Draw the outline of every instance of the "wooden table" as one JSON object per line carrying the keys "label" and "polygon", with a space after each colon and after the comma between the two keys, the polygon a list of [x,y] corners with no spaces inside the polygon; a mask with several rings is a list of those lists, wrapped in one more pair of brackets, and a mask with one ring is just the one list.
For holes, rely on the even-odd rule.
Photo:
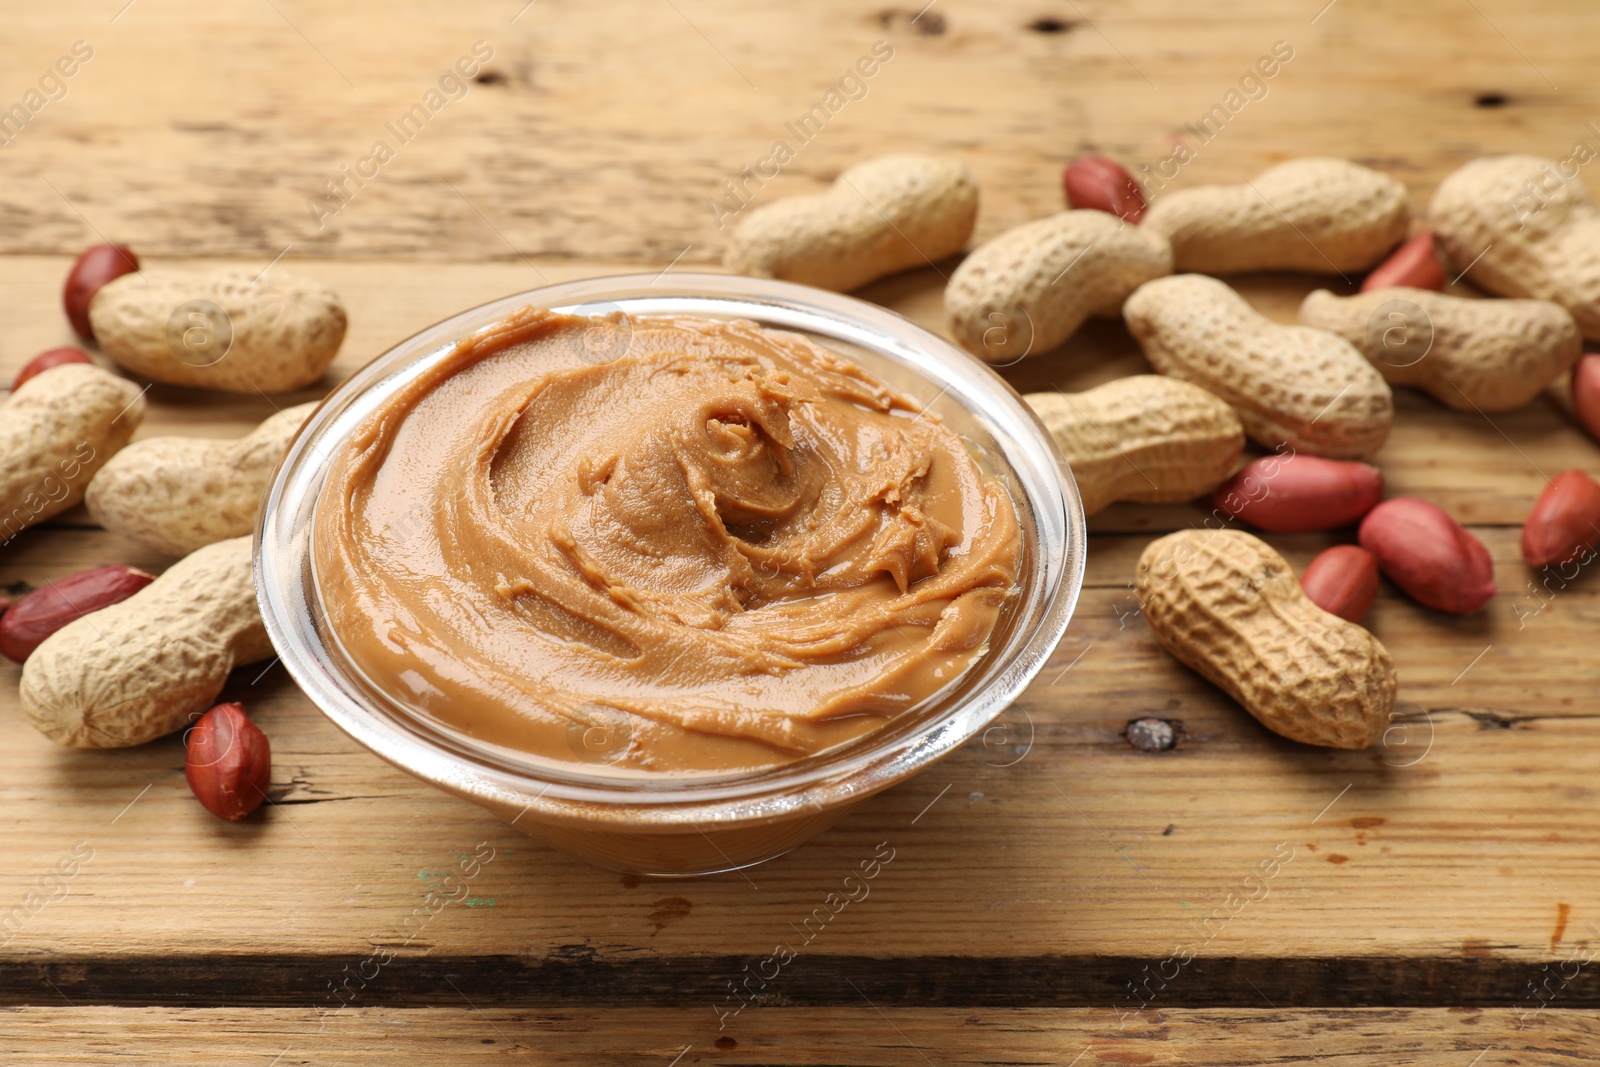
{"label": "wooden table", "polygon": [[[1379,458],[1393,492],[1437,500],[1489,544],[1501,592],[1478,616],[1446,619],[1386,591],[1370,621],[1398,662],[1404,716],[1384,747],[1363,753],[1323,751],[1279,740],[1160,651],[1134,609],[1132,563],[1151,535],[1200,520],[1199,508],[1116,507],[1094,519],[1087,588],[1054,660],[997,727],[924,776],[873,800],[803,850],[747,873],[674,883],[623,878],[572,861],[387,767],[335,731],[274,665],[238,671],[226,697],[245,701],[275,744],[273,805],[242,825],[218,824],[187,795],[177,738],[115,753],[58,750],[21,720],[9,663],[0,698],[0,912],[47,895],[0,947],[0,1058],[9,1063],[402,1064],[488,1062],[1002,1064],[1579,1063],[1596,1059],[1600,764],[1600,590],[1587,573],[1565,589],[1537,590],[1517,551],[1518,525],[1549,475],[1600,462],[1555,395],[1489,420],[1401,392],[1394,435]],[[1295,155],[1343,154],[1403,178],[1421,210],[1441,176],[1476,155],[1517,150],[1561,158],[1578,139],[1600,147],[1593,68],[1600,10],[1579,0],[1319,1],[914,0],[908,7],[647,0],[631,5],[481,0],[421,6],[301,0],[57,0],[8,13],[2,103],[10,105],[80,39],[94,55],[0,152],[1,379],[39,349],[70,341],[56,298],[70,254],[102,238],[128,242],[150,262],[280,263],[336,286],[351,308],[351,335],[323,388],[270,401],[154,388],[142,432],[234,436],[285,403],[312,398],[392,343],[454,311],[512,291],[593,273],[715,265],[725,238],[707,205],[881,38],[895,56],[754,199],[818,190],[848,164],[886,150],[926,150],[964,158],[982,181],[980,239],[1059,208],[1059,165],[1086,150],[1156,166],[1182,138],[1196,151],[1171,186],[1240,179]],[[165,566],[75,512],[5,547],[0,582],[18,590],[101,561]],[[318,227],[312,203],[480,40],[494,53],[480,73]],[[1020,389],[1080,389],[1144,365],[1121,325],[1101,322],[1057,351],[1006,371]],[[754,1003],[731,1015],[730,988],[880,846],[894,851],[868,897],[834,917]],[[1279,40],[1294,58],[1208,142],[1188,130]],[[943,265],[873,285],[865,295],[938,328]],[[1287,321],[1315,278],[1237,279],[1264,311]],[[426,894],[463,855],[486,855],[467,900],[432,914]],[[1133,749],[1121,731],[1143,715],[1173,721],[1181,743],[1161,754]],[[1273,538],[1297,567],[1337,537]],[[1276,858],[1263,893],[1245,879]]]}

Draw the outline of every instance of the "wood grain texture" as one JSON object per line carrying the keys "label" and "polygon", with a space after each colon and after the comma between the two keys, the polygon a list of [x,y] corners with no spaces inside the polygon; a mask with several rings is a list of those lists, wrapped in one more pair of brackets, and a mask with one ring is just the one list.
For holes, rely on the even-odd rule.
{"label": "wood grain texture", "polygon": [[[161,986],[171,998],[258,995],[279,1002],[323,987],[306,957],[325,957],[333,975],[395,938],[440,873],[485,840],[500,853],[471,886],[478,905],[443,910],[400,954],[641,963],[656,998],[709,996],[803,921],[849,869],[885,840],[897,853],[867,902],[841,914],[807,950],[885,963],[872,981],[912,981],[931,957],[1052,957],[1040,966],[973,976],[946,958],[934,975],[954,990],[906,996],[1051,999],[1054,980],[1072,1004],[1112,993],[1182,945],[1202,957],[1259,959],[1295,996],[1404,996],[1421,971],[1392,962],[1390,976],[1316,992],[1324,959],[1498,961],[1488,988],[1508,993],[1597,934],[1590,886],[1600,874],[1600,830],[1572,813],[1595,795],[1587,753],[1600,741],[1591,703],[1596,665],[1577,648],[1598,605],[1592,584],[1566,592],[1523,632],[1497,603],[1470,630],[1385,593],[1374,628],[1396,651],[1404,716],[1384,747],[1354,754],[1305,748],[1275,737],[1162,652],[1136,614],[1126,584],[1143,536],[1095,537],[1088,586],[1072,630],[1036,683],[998,725],[932,772],[869,802],[807,848],[754,872],[683,883],[640,882],[592,869],[524,840],[488,815],[418,785],[357,749],[313,710],[277,667],[241,669],[224,697],[244,700],[275,742],[274,807],[243,825],[218,825],[186,794],[178,737],[120,753],[59,750],[10,710],[0,716],[0,802],[12,861],[0,877],[0,900],[20,901],[81,840],[95,857],[7,943],[0,999],[33,1003],[41,964],[66,991],[125,1001],[153,991],[137,974],[150,961],[242,955],[283,955],[251,990],[199,981]],[[0,583],[25,574],[37,581],[98,558],[159,565],[98,530],[53,529],[26,535],[0,565]],[[1120,735],[1129,720],[1149,714],[1181,722],[1181,743],[1170,753],[1137,752]],[[1263,861],[1288,849],[1293,857],[1248,908],[1232,898]],[[1283,539],[1291,562],[1302,566],[1318,545],[1311,538]],[[408,1001],[412,988],[385,975],[370,995]],[[526,979],[529,1000],[553,995],[558,974]],[[1482,529],[1505,568],[1512,531]],[[675,958],[713,957],[690,966],[673,986]],[[1211,997],[1197,979],[1169,995]],[[1127,960],[1125,975],[1101,966],[1100,956]],[[3,668],[8,694],[18,669]]]}
{"label": "wood grain texture", "polygon": [[1388,1067],[1396,1062],[1507,1067],[1515,1064],[1585,1062],[1600,1035],[1592,1014],[1552,1009],[1530,1019],[1509,1011],[1384,1010],[1331,1011],[1181,1010],[1119,1027],[1115,1016],[1103,1011],[939,1011],[868,1007],[752,1010],[719,1032],[714,1019],[663,1011],[530,1012],[470,1007],[446,988],[437,1009],[365,1010],[326,1019],[306,1011],[34,1008],[0,1010],[0,1053],[36,1065],[166,1064],[187,1056],[218,1067],[359,1067],[381,1064],[610,1064],[646,1067],[677,1064],[915,1067],[938,1064],[1028,1067],[1066,1064],[1237,1067],[1335,1062],[1346,1067]]}
{"label": "wood grain texture", "polygon": [[[1,152],[7,179],[0,252],[72,252],[101,232],[153,256],[212,255],[270,258],[292,242],[298,255],[516,259],[520,255],[601,258],[716,260],[726,238],[707,202],[786,139],[797,155],[754,199],[818,191],[854,161],[884,151],[932,151],[964,158],[984,189],[980,238],[1060,208],[1059,163],[1092,149],[1156,168],[1182,137],[1195,153],[1169,186],[1240,180],[1294,155],[1337,154],[1380,166],[1410,184],[1420,206],[1443,174],[1478,154],[1516,150],[1561,157],[1600,110],[1588,72],[1600,12],[1579,0],[1481,4],[1481,13],[1450,4],[1339,3],[1312,22],[1322,4],[1269,0],[1212,11],[1174,0],[1122,5],[1041,0],[944,0],[916,20],[922,4],[822,2],[753,6],[729,0],[634,4],[623,17],[568,0],[480,0],[396,9],[370,0],[333,6],[290,0],[218,10],[200,0],[122,5],[66,0],[30,10],[7,26],[8,104],[81,39],[95,55]],[[444,105],[404,144],[388,129],[480,40],[495,54],[464,97]],[[806,143],[787,131],[880,39],[895,56]],[[1295,57],[1207,142],[1188,131],[1281,39]],[[306,202],[368,155],[384,139],[395,155],[319,229]],[[1482,95],[1499,96],[1503,107],[1477,106]]]}
{"label": "wood grain texture", "polygon": [[[1359,754],[1308,749],[1276,738],[1158,648],[1129,588],[1138,553],[1154,534],[1207,521],[1208,507],[1116,505],[1093,519],[1088,580],[1070,632],[1038,680],[998,724],[931,772],[867,803],[809,846],[757,870],[682,883],[632,880],[573,862],[378,762],[329,725],[274,665],[237,671],[226,696],[244,700],[275,743],[273,805],[241,826],[216,823],[187,795],[177,737],[125,752],[62,751],[28,728],[15,702],[17,667],[0,666],[0,1053],[5,1062],[421,1063],[514,1060],[692,1063],[1578,1063],[1595,1059],[1593,946],[1600,943],[1600,828],[1595,827],[1599,590],[1592,575],[1547,588],[1519,560],[1516,529],[1550,475],[1600,465],[1557,386],[1519,411],[1478,417],[1399,389],[1394,434],[1378,457],[1391,491],[1437,501],[1486,540],[1501,592],[1479,616],[1447,619],[1384,590],[1370,624],[1395,654],[1402,706],[1384,746]],[[57,301],[69,257],[92,240],[127,241],[154,265],[286,267],[342,292],[352,325],[341,355],[319,387],[267,399],[153,387],[141,435],[240,436],[279,406],[314,398],[391,344],[463,308],[555,280],[716,264],[727,236],[707,202],[786,137],[797,157],[750,200],[819,191],[862,157],[898,149],[952,154],[972,166],[983,190],[977,240],[1060,208],[1059,164],[1087,150],[1156,168],[1181,139],[1195,154],[1163,188],[1244,179],[1287,157],[1342,154],[1397,176],[1420,210],[1443,175],[1477,154],[1515,150],[1562,158],[1578,139],[1600,148],[1592,47],[1600,10],[1576,0],[1393,3],[1262,0],[1211,9],[1175,0],[757,4],[688,0],[605,8],[563,0],[477,0],[431,5],[61,1],[8,13],[1,112],[80,39],[95,50],[56,99],[0,147],[1,381],[40,349],[72,342]],[[18,590],[99,562],[166,563],[94,527],[80,508],[0,551],[0,584]],[[482,73],[318,227],[308,206],[480,39],[495,51]],[[1094,321],[1062,348],[1001,371],[1021,391],[1078,390],[1149,368],[1121,324]],[[896,851],[867,898],[839,913],[720,1031],[731,993],[881,841]],[[945,262],[875,284],[860,294],[942,331]],[[804,145],[785,131],[881,38],[895,55]],[[1190,129],[1280,40],[1295,57],[1213,137]],[[1287,323],[1317,280],[1289,275],[1230,278],[1263,313]],[[1174,723],[1176,748],[1144,753],[1123,736],[1129,721],[1148,715]],[[488,850],[466,900],[435,910],[443,873]],[[1340,534],[1270,538],[1298,569]]]}
{"label": "wood grain texture", "polygon": [[[1587,762],[1569,757],[1597,744],[1593,701],[1600,665],[1585,649],[1600,597],[1589,575],[1559,593],[1527,594],[1514,523],[1542,485],[1537,467],[1563,468],[1593,457],[1594,446],[1543,400],[1488,424],[1403,392],[1401,429],[1380,458],[1395,490],[1443,499],[1469,522],[1482,515],[1508,525],[1475,525],[1494,553],[1502,595],[1477,617],[1449,620],[1386,591],[1370,623],[1396,654],[1403,708],[1386,746],[1368,753],[1328,753],[1279,740],[1162,652],[1138,616],[1129,582],[1148,531],[1206,519],[1203,508],[1114,508],[1096,519],[1085,591],[1070,633],[1038,681],[1001,723],[943,766],[871,802],[802,852],[751,873],[680,884],[629,882],[523,841],[493,818],[421,787],[360,751],[322,719],[277,668],[238,671],[226,696],[244,699],[275,741],[274,808],[245,826],[216,825],[186,794],[177,738],[121,753],[68,752],[48,744],[12,710],[0,716],[0,810],[11,814],[14,863],[0,878],[0,892],[19,902],[77,841],[89,842],[95,858],[6,944],[0,1000],[36,1004],[47,978],[70,997],[121,1003],[301,1003],[400,933],[436,875],[485,840],[499,852],[474,889],[478,905],[444,910],[399,955],[483,964],[476,992],[536,1004],[624,989],[648,1003],[705,1001],[806,917],[843,873],[885,839],[899,856],[867,905],[841,916],[811,950],[870,989],[904,1003],[1099,1004],[1184,945],[1215,965],[1164,994],[1175,1003],[1249,1003],[1248,973],[1306,1003],[1502,1003],[1593,936],[1597,831],[1568,812],[1594,794]],[[347,296],[353,338],[334,375],[448,312],[529,284],[529,265],[396,265],[335,262],[304,265]],[[0,559],[0,583],[34,584],[93,562],[165,563],[90,525],[81,513],[18,539]],[[1130,339],[1114,326],[1095,327],[1064,350],[1005,371],[1023,389],[1047,380],[1071,391],[1144,366]],[[237,434],[280,399],[215,399],[176,389],[152,391],[152,416],[141,432]],[[937,328],[937,276],[930,271],[885,282],[868,294]],[[389,971],[363,995],[378,1003],[431,1002],[438,966]],[[65,262],[0,260],[0,283],[37,308]],[[1130,720],[1148,714],[1181,722],[1181,744],[1170,753],[1137,753],[1120,734]],[[1232,915],[1229,893],[1282,845],[1295,854],[1265,898]],[[1283,316],[1309,281],[1246,278],[1240,285],[1262,306]],[[1499,459],[1503,488],[1453,498],[1432,486],[1475,487],[1488,479],[1456,459],[1475,449]],[[0,357],[15,362],[63,328],[35,313]],[[1272,538],[1298,568],[1337,535]],[[538,266],[551,280],[609,269],[603,263]],[[827,1001],[830,989],[797,979],[782,996]],[[1586,972],[1566,995],[1600,1001]],[[229,906],[227,925],[198,920]]]}

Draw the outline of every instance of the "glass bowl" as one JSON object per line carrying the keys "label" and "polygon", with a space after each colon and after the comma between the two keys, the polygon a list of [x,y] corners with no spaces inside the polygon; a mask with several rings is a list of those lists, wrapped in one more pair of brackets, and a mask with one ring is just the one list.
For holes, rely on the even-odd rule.
{"label": "glass bowl", "polygon": [[[983,730],[1025,689],[1063,635],[1081,586],[1086,535],[1080,501],[1070,473],[1048,432],[1016,393],[986,365],[891,311],[842,295],[782,282],[727,275],[676,273],[609,277],[559,284],[510,296],[461,313],[405,340],[358,371],[333,391],[288,447],[264,503],[256,536],[256,588],[268,634],[286,668],[310,699],[343,731],[385,760],[424,781],[487,808],[530,836],[603,867],[647,875],[689,875],[731,870],[776,857],[831,825],[861,800],[912,777]],[[721,775],[624,777],[579,763],[552,765],[446,734],[373,687],[346,657],[326,627],[310,550],[311,521],[333,455],[373,408],[450,352],[456,341],[528,305],[575,313],[679,314],[748,321],[812,336],[924,405],[963,439],[982,468],[1009,490],[1022,538],[1017,589],[1008,600],[985,653],[954,686],[851,743],[774,768]]]}

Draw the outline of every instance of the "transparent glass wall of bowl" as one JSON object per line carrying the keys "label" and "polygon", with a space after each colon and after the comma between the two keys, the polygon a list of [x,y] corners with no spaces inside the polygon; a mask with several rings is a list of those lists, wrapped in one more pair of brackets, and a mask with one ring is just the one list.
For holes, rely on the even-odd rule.
{"label": "transparent glass wall of bowl", "polygon": [[[1056,648],[1075,605],[1084,569],[1085,527],[1075,486],[1049,435],[1016,393],[988,367],[900,315],[850,297],[775,281],[721,275],[672,273],[591,279],[519,293],[464,312],[417,334],[372,361],[335,389],[290,445],[264,504],[257,533],[257,592],[270,637],[288,670],[313,702],[354,740],[419,778],[497,810],[518,810],[531,820],[634,834],[746,826],[846,805],[915,774],[983,729],[1019,695]],[[458,339],[495,323],[525,305],[587,314],[674,315],[750,319],[766,327],[798,331],[825,343],[920,402],[966,440],[983,466],[1009,489],[1025,542],[1019,584],[985,655],[940,701],[848,746],[764,772],[691,778],[628,778],[597,773],[590,766],[555,766],[450,735],[400,706],[363,679],[322,625],[308,535],[329,460],[371,411],[448,353]]]}

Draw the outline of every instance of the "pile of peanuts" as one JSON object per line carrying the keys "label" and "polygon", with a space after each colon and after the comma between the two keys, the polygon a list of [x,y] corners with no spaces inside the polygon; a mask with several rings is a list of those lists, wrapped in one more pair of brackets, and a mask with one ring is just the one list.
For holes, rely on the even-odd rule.
{"label": "pile of peanuts", "polygon": [[[68,575],[0,606],[0,654],[22,664],[20,699],[30,722],[61,745],[102,748],[138,745],[187,726],[185,772],[192,791],[206,808],[225,820],[243,819],[266,799],[272,769],[268,739],[237,703],[215,704],[233,667],[273,655],[255,600],[250,532],[275,466],[316,404],[288,406],[238,441],[156,436],[129,444],[147,411],[146,389],[100,365],[81,347],[41,352],[22,368],[0,410],[0,523],[5,540],[82,502],[97,524],[145,550],[179,559],[158,577],[130,565],[110,564]],[[64,311],[74,331],[120,368],[154,383],[263,396],[302,388],[321,378],[343,342],[348,317],[336,293],[319,284],[278,275],[142,269],[137,255],[124,246],[96,245],[74,263],[63,288]]]}
{"label": "pile of peanuts", "polygon": [[[1104,156],[1076,160],[1062,175],[1068,210],[1006,231],[969,252],[950,276],[944,297],[950,332],[973,356],[1000,365],[1054,350],[1092,316],[1121,317],[1156,373],[1129,376],[1079,394],[1039,393],[1025,396],[1071,465],[1087,514],[1119,501],[1176,503],[1211,494],[1218,521],[1159,538],[1142,553],[1134,583],[1145,618],[1166,650],[1230,694],[1268,728],[1303,743],[1361,749],[1377,742],[1393,716],[1397,683],[1390,653],[1360,624],[1375,602],[1381,574],[1415,601],[1441,613],[1473,614],[1495,595],[1493,567],[1486,547],[1436,504],[1412,497],[1383,498],[1383,475],[1370,461],[1387,440],[1395,413],[1391,386],[1418,387],[1449,408],[1482,415],[1520,407],[1569,374],[1574,417],[1600,439],[1600,354],[1583,355],[1583,342],[1600,338],[1600,211],[1576,179],[1548,191],[1557,164],[1528,155],[1477,159],[1444,179],[1416,233],[1404,185],[1345,159],[1315,158],[1284,162],[1242,184],[1170,191],[1151,205],[1126,169]],[[734,236],[725,264],[735,271],[842,289],[958,253],[970,239],[978,208],[977,184],[964,166],[929,156],[884,156],[848,170],[826,195],[783,200],[752,212]],[[1600,483],[1576,469],[1552,479],[1525,522],[1521,551],[1531,568],[1583,566],[1600,540]],[[1305,298],[1294,327],[1270,321],[1214,274],[1289,271],[1365,279],[1352,296],[1319,289]],[[1355,542],[1326,549],[1299,576],[1264,540],[1228,527],[1236,520],[1270,534],[1355,528]],[[1446,266],[1493,298],[1450,294]],[[1513,209],[1528,187],[1543,189],[1538,212]],[[1246,438],[1268,454],[1244,461]]]}

